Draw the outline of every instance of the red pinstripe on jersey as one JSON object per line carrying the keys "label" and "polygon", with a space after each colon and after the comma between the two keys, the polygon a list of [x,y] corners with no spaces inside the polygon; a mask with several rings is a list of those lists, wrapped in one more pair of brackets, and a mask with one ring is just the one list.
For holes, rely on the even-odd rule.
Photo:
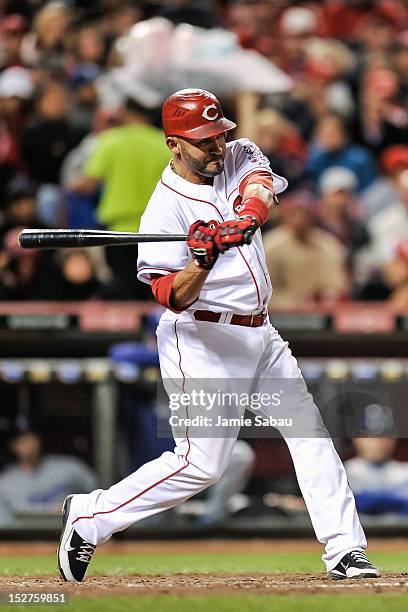
{"label": "red pinstripe on jersey", "polygon": [[223,222],[225,220],[222,215],[222,214],[219,210],[216,205],[209,201],[192,197],[182,193],[178,191],[171,187],[167,184],[161,178],[161,183],[170,190],[186,198],[191,200],[208,204],[214,208],[220,216]]}

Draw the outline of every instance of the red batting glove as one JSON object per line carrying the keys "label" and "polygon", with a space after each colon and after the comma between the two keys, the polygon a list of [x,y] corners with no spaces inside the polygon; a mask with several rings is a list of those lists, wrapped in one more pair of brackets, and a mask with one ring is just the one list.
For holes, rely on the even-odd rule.
{"label": "red batting glove", "polygon": [[218,222],[214,221],[206,222],[199,220],[192,224],[190,228],[187,243],[192,255],[193,260],[200,268],[211,271],[219,255],[219,251],[215,243],[215,237],[217,233]]}
{"label": "red batting glove", "polygon": [[256,219],[251,216],[245,216],[237,219],[223,222],[218,225],[218,229],[215,238],[215,243],[220,252],[223,252],[232,247],[237,247],[251,243],[253,235],[259,227]]}
{"label": "red batting glove", "polygon": [[240,212],[241,214],[238,219],[231,221],[227,221],[219,224],[215,241],[220,253],[232,247],[242,246],[246,244],[250,244],[253,236],[259,227],[260,227],[269,219],[269,208],[262,199],[256,196],[249,196],[242,203]]}

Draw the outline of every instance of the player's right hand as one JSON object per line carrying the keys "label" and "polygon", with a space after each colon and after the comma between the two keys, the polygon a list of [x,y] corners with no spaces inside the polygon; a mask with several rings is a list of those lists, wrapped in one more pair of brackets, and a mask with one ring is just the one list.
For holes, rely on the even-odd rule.
{"label": "player's right hand", "polygon": [[218,222],[214,221],[205,222],[200,219],[191,225],[189,232],[187,243],[192,255],[193,260],[200,268],[211,271],[218,257],[219,253],[218,249],[215,243],[215,236],[217,232]]}
{"label": "player's right hand", "polygon": [[215,238],[215,242],[218,250],[222,253],[232,247],[239,247],[251,243],[252,238],[259,226],[256,219],[249,215],[247,216],[243,216],[233,220],[225,221],[219,224]]}

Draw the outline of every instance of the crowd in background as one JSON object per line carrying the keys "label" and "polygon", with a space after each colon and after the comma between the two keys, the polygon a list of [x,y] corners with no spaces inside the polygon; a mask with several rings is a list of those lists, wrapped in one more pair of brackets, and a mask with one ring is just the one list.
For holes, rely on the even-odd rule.
{"label": "crowd in background", "polygon": [[280,96],[260,96],[252,137],[271,161],[272,170],[289,178],[289,188],[264,233],[267,262],[275,290],[271,305],[287,307],[349,299],[388,300],[398,308],[408,308],[408,6],[405,0],[337,0],[294,2],[287,0],[167,0],[163,1],[79,0],[44,2],[40,0],[0,1],[0,299],[143,299],[150,295],[135,279],[135,250],[118,249],[105,252],[80,251],[51,254],[22,252],[15,239],[21,227],[105,227],[116,230],[136,231],[144,206],[169,157],[160,129],[158,109],[146,108],[142,96],[126,94],[120,107],[103,106],[97,81],[120,62],[119,43],[134,23],[160,15],[175,23],[188,23],[206,28],[223,27],[235,33],[242,48],[255,50],[294,80],[290,92]]}

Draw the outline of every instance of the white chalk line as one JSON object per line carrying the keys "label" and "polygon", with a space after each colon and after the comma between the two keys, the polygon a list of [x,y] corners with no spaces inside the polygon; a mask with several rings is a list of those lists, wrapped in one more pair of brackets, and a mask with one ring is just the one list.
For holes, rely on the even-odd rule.
{"label": "white chalk line", "polygon": [[354,584],[347,583],[335,584],[328,584],[310,585],[309,588],[330,588],[328,589],[337,588],[356,588],[367,587],[371,588],[401,587],[408,587],[408,582],[372,582],[358,582]]}

